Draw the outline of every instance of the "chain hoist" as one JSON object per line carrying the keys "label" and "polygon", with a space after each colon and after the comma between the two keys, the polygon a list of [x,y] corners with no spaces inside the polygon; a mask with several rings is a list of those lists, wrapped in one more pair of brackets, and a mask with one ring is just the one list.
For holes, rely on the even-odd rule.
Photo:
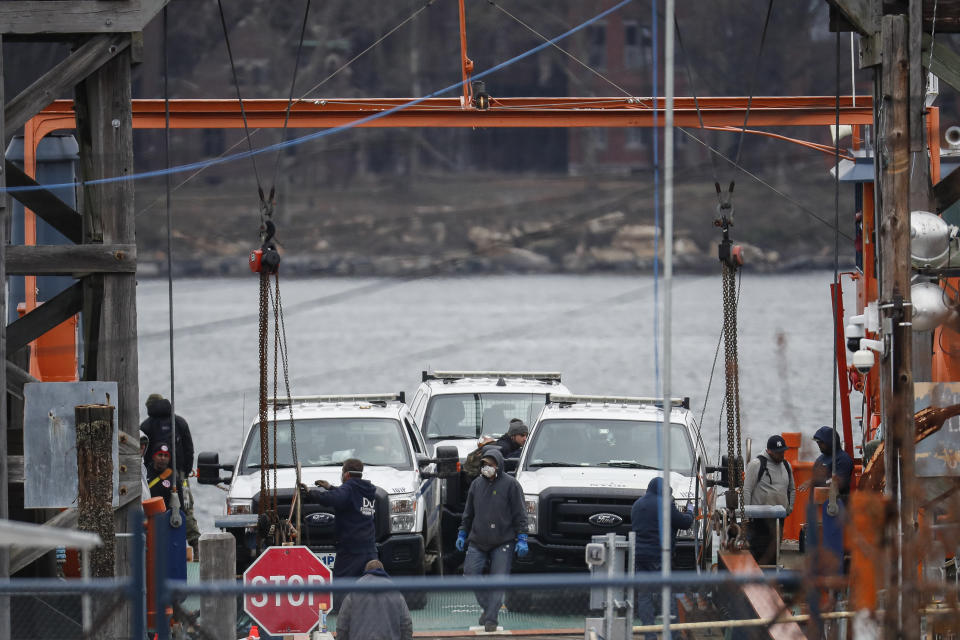
{"label": "chain hoist", "polygon": [[[285,526],[279,515],[278,490],[278,433],[277,398],[281,397],[278,372],[282,368],[283,380],[288,401],[293,462],[296,469],[296,480],[298,488],[301,481],[297,455],[292,405],[289,401],[290,393],[286,338],[279,284],[279,271],[280,257],[273,240],[276,230],[273,222],[267,218],[260,227],[261,247],[250,254],[249,265],[252,271],[259,274],[259,360],[258,364],[259,380],[260,498],[257,511],[260,518],[259,536],[275,544],[285,543],[292,532],[299,540],[299,525],[291,528],[289,517]],[[269,341],[271,333],[271,314],[273,319],[273,337],[272,404],[268,393],[268,373],[271,358]],[[273,408],[271,417],[270,407],[271,403]]]}
{"label": "chain hoist", "polygon": [[727,470],[729,481],[729,490],[727,494],[727,507],[743,509],[742,480],[743,460],[740,415],[739,372],[737,330],[737,276],[743,261],[741,248],[733,244],[730,238],[730,228],[733,224],[732,194],[734,185],[730,185],[726,198],[722,197],[718,182],[716,186],[720,201],[715,225],[721,229],[723,236],[719,246],[718,256],[722,265],[723,311],[723,327],[725,366],[725,410],[727,438]]}

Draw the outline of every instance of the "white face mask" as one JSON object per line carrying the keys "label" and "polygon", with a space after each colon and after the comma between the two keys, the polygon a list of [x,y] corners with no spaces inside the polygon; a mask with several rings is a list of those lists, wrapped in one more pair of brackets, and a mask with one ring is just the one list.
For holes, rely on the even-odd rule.
{"label": "white face mask", "polygon": [[488,465],[481,466],[480,472],[483,476],[487,478],[491,478],[495,476],[496,472],[496,468]]}

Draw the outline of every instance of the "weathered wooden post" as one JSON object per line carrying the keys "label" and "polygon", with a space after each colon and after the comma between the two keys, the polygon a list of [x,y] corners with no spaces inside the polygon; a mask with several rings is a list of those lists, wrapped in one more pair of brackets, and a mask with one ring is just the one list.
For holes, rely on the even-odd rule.
{"label": "weathered wooden post", "polygon": [[[200,582],[218,580],[230,580],[235,578],[236,566],[236,541],[232,534],[224,532],[202,534],[199,540],[200,560]],[[232,638],[236,636],[237,611],[236,597],[232,596],[203,596],[201,600],[200,623],[210,637],[221,638]]]}
{"label": "weathered wooden post", "polygon": [[91,577],[114,577],[115,540],[116,530],[114,522],[113,497],[113,469],[112,452],[114,407],[107,405],[82,405],[75,408],[78,474],[78,528],[99,534],[104,544],[90,552]]}

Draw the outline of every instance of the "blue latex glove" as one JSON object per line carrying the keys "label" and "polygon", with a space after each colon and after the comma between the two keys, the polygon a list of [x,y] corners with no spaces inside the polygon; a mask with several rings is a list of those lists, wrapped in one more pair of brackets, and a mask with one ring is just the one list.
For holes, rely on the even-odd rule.
{"label": "blue latex glove", "polygon": [[527,556],[529,552],[528,543],[528,534],[518,534],[517,541],[515,547],[515,551],[517,556],[521,558]]}
{"label": "blue latex glove", "polygon": [[695,516],[696,514],[696,509],[694,501],[687,504],[687,512]]}
{"label": "blue latex glove", "polygon": [[456,549],[461,552],[465,550],[467,534],[464,530],[460,530],[456,542]]}

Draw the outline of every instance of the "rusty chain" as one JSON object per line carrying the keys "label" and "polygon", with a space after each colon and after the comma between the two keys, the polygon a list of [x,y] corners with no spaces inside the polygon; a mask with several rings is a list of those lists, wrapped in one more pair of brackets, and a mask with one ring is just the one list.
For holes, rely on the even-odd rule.
{"label": "rusty chain", "polygon": [[736,491],[743,485],[738,473],[742,465],[742,448],[741,439],[737,327],[737,268],[723,261],[723,327],[725,358],[726,390],[725,402],[727,434],[727,449],[728,455],[727,466],[730,489],[737,492],[739,509],[743,510],[743,498],[742,491]]}
{"label": "rusty chain", "polygon": [[265,499],[268,495],[267,487],[268,481],[267,473],[269,460],[268,455],[269,443],[267,435],[267,382],[266,378],[267,366],[267,361],[268,307],[268,274],[260,272],[259,299],[259,403],[258,407],[260,448],[260,492],[261,498],[258,504],[258,514],[263,515],[266,510]]}

